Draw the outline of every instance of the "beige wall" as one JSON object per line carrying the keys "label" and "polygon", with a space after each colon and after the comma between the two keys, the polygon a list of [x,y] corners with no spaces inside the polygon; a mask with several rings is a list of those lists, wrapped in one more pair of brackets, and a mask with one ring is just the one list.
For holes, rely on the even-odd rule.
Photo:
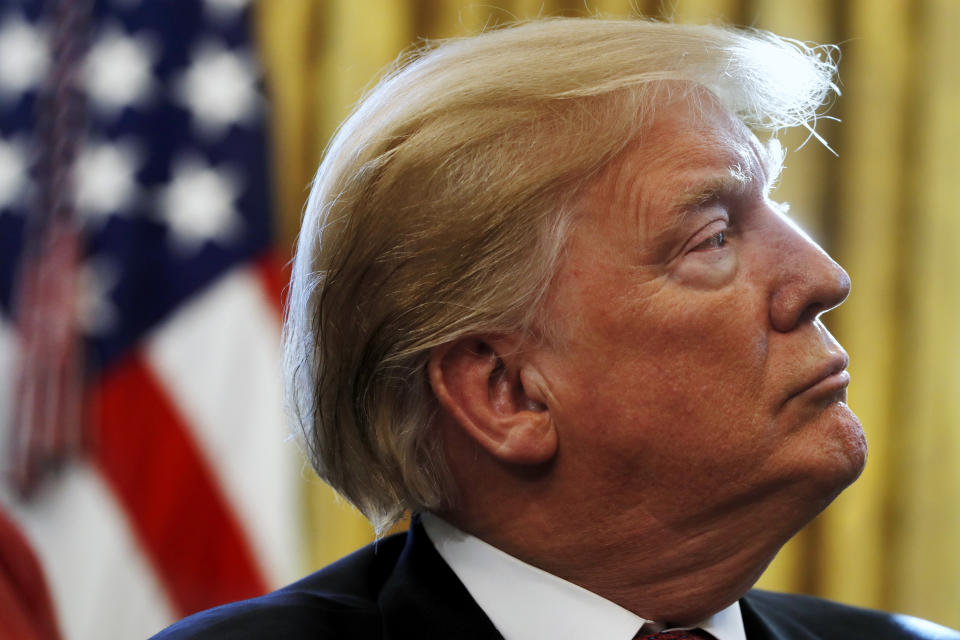
{"label": "beige wall", "polygon": [[[761,581],[761,586],[816,594],[858,604],[911,613],[960,627],[960,245],[960,214],[957,198],[960,99],[956,72],[960,3],[955,0],[681,0],[657,2],[587,0],[591,10],[616,16],[643,15],[695,22],[720,21],[766,28],[797,39],[841,43],[841,98],[832,113],[844,122],[821,121],[818,128],[839,155],[835,156],[813,140],[794,153],[805,140],[801,132],[787,137],[788,167],[776,197],[791,203],[795,217],[849,269],[854,285],[850,300],[828,320],[852,356],[850,402],[863,420],[871,446],[870,461],[862,479],[786,548]],[[290,247],[310,180],[329,135],[370,82],[403,49],[417,40],[469,34],[490,25],[538,15],[585,15],[584,1],[334,0],[260,0],[258,24],[273,102],[277,198],[284,247]],[[315,564],[324,564],[372,538],[365,521],[318,483],[308,500]]]}

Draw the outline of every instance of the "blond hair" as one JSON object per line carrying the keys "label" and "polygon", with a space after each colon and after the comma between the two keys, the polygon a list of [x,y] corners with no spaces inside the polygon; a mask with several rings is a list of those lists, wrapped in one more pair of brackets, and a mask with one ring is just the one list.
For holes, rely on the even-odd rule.
{"label": "blond hair", "polygon": [[748,125],[772,130],[814,122],[821,104],[834,88],[832,51],[754,31],[631,20],[559,19],[531,22],[425,48],[408,55],[360,101],[331,142],[314,181],[305,212],[294,263],[284,335],[287,402],[317,473],[368,517],[378,532],[394,523],[406,509],[436,509],[451,503],[455,493],[433,418],[436,407],[425,372],[430,349],[467,334],[531,331],[562,249],[575,195],[584,183],[636,136],[664,91],[679,84],[705,87]]}

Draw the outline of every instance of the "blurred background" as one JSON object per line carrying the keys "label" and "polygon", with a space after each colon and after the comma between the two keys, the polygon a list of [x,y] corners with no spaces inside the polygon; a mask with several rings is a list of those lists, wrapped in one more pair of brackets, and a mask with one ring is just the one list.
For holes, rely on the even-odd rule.
{"label": "blurred background", "polygon": [[835,154],[802,131],[784,134],[788,167],[774,197],[789,202],[795,218],[849,270],[854,284],[850,299],[827,320],[852,357],[850,403],[862,419],[871,446],[869,463],[861,479],[783,550],[760,585],[901,612],[960,628],[960,208],[958,200],[960,125],[960,2],[953,0],[514,0],[479,2],[442,0],[2,0],[0,9],[0,577],[0,638],[141,638],[193,611],[276,588],[372,540],[368,523],[317,481],[284,428],[277,358],[284,275],[308,186],[328,139],[353,104],[400,52],[412,46],[537,16],[590,15],[723,23],[768,29],[799,40],[840,44],[840,97],[817,127]]}

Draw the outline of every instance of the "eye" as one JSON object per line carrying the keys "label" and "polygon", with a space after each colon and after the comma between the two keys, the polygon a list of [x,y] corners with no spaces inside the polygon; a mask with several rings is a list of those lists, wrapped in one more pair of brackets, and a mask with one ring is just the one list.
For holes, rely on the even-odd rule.
{"label": "eye", "polygon": [[704,241],[692,249],[695,251],[703,251],[722,248],[726,243],[726,230],[721,230],[714,234]]}

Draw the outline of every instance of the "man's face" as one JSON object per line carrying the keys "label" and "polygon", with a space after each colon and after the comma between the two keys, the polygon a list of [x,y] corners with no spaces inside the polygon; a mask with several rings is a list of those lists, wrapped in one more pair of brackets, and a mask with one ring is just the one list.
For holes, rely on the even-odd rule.
{"label": "man's face", "polygon": [[[858,420],[846,405],[846,355],[818,318],[821,313],[841,303],[849,291],[848,275],[768,199],[770,160],[755,136],[703,92],[699,111],[685,98],[664,106],[644,133],[588,187],[547,307],[547,317],[560,324],[563,338],[543,352],[540,365],[552,398],[551,415],[559,431],[558,469],[589,501],[602,494],[605,508],[620,509],[626,524],[654,519],[675,529],[746,510],[773,523],[806,522],[861,472],[867,449]],[[648,520],[636,520],[638,509]]]}

